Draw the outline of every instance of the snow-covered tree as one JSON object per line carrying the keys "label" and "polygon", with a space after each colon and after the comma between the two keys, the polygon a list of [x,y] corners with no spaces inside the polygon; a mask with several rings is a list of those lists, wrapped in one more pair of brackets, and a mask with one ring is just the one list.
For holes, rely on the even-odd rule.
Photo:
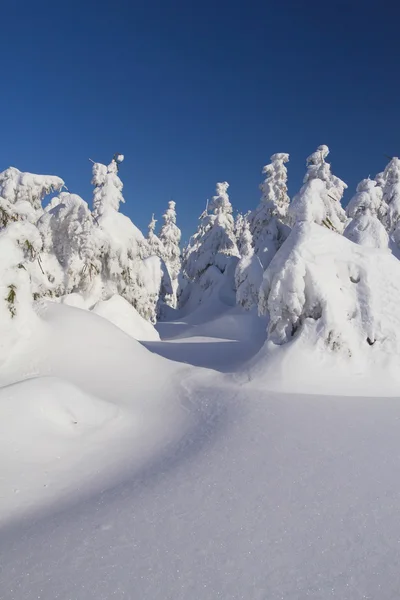
{"label": "snow-covered tree", "polygon": [[236,295],[237,303],[247,310],[249,310],[258,305],[258,293],[263,277],[263,269],[259,258],[255,255],[252,243],[252,238],[248,221],[244,219],[244,223],[240,239],[241,257],[236,267],[235,273]]}
{"label": "snow-covered tree", "polygon": [[202,227],[202,235],[197,238],[195,245],[187,258],[185,267],[188,277],[192,280],[198,280],[201,276],[210,266],[214,266],[218,268],[220,272],[224,272],[230,257],[239,255],[236,242],[234,228],[234,220],[232,214],[232,208],[227,191],[229,185],[226,181],[222,183],[217,183],[216,190],[216,194],[212,199],[209,206],[211,213],[203,216],[201,225]]}
{"label": "snow-covered tree", "polygon": [[197,252],[203,238],[206,232],[211,226],[211,219],[208,213],[208,201],[207,201],[205,210],[201,214],[199,217],[199,224],[195,234],[191,236],[187,245],[183,247],[182,256],[182,273],[190,279],[190,277],[188,274],[188,267],[190,271],[190,265],[187,263],[191,263],[190,255],[194,252]]}
{"label": "snow-covered tree", "polygon": [[350,201],[347,207],[347,215],[351,219],[344,232],[345,237],[361,245],[378,248],[387,248],[389,240],[387,233],[378,216],[384,216],[385,212],[382,197],[383,197],[382,188],[378,186],[376,181],[369,179],[364,179],[357,185],[357,192]]}
{"label": "snow-covered tree", "polygon": [[0,227],[5,227],[8,223],[23,220],[27,220],[32,223],[36,222],[43,212],[42,205],[42,201],[46,195],[52,192],[61,190],[64,185],[64,181],[60,178],[55,176],[41,175],[29,173],[24,173],[13,167],[10,167],[0,174]]}
{"label": "snow-covered tree", "polygon": [[287,191],[287,169],[285,165],[289,160],[289,155],[285,153],[277,153],[271,156],[271,163],[262,168],[266,178],[260,186],[262,193],[262,197],[259,205],[250,217],[251,231],[253,238],[255,251],[259,258],[265,269],[278,249],[286,239],[290,231],[288,224],[288,210],[290,200]]}
{"label": "snow-covered tree", "polygon": [[117,155],[107,167],[98,163],[93,163],[93,177],[92,182],[95,186],[93,204],[93,213],[95,221],[101,231],[104,242],[101,259],[102,296],[97,299],[106,300],[117,293],[130,302],[145,319],[155,322],[159,290],[161,286],[162,273],[160,259],[155,256],[147,256],[147,243],[143,235],[130,219],[119,212],[120,204],[125,201],[122,194],[123,184],[118,175],[118,166],[123,160],[123,155]]}
{"label": "snow-covered tree", "polygon": [[[91,292],[94,285],[102,287],[99,279],[102,269],[102,257],[107,243],[101,229],[95,222],[92,214],[86,202],[76,194],[64,192],[52,200],[38,223],[38,227],[43,239],[43,267],[51,281],[55,277],[54,285],[56,295],[63,295],[75,292],[85,294]],[[58,261],[59,269],[54,268],[54,258]],[[58,274],[61,269],[62,279]]]}
{"label": "snow-covered tree", "polygon": [[330,165],[325,160],[329,153],[329,148],[324,145],[318,147],[317,151],[310,155],[307,159],[307,172],[304,179],[304,184],[298,194],[294,197],[289,209],[289,214],[293,222],[313,222],[322,225],[339,233],[342,233],[347,220],[346,214],[340,203],[342,196],[347,186],[342,180],[331,174]]}
{"label": "snow-covered tree", "polygon": [[251,215],[251,211],[249,211],[244,214],[238,213],[234,221],[234,230],[237,247],[240,255],[242,254],[241,249],[241,243],[243,238],[242,235],[247,223],[248,223]]}
{"label": "snow-covered tree", "polygon": [[0,350],[0,365],[9,355],[12,346],[20,340],[22,336],[31,334],[34,323],[37,319],[34,309],[34,300],[38,298],[40,284],[45,282],[36,260],[38,252],[41,248],[42,242],[37,228],[26,219],[10,223],[0,230],[0,334],[1,339]]}
{"label": "snow-covered tree", "polygon": [[387,209],[387,213],[385,219],[386,228],[389,234],[393,233],[397,226],[400,220],[400,159],[394,156],[390,161],[386,167],[381,180],[384,186],[383,189],[383,202]]}
{"label": "snow-covered tree", "polygon": [[155,233],[155,229],[157,221],[154,217],[154,213],[148,226],[147,243],[147,252],[148,256],[156,256],[160,257],[163,256],[164,250],[163,245],[159,238]]}
{"label": "snow-covered tree", "polygon": [[163,216],[163,224],[160,231],[159,238],[162,244],[163,250],[162,257],[167,267],[170,277],[172,285],[173,293],[167,301],[170,306],[175,309],[177,302],[178,279],[181,268],[181,253],[180,248],[181,232],[176,223],[176,212],[175,208],[176,204],[174,201],[170,201],[167,209]]}
{"label": "snow-covered tree", "polygon": [[157,318],[160,319],[164,318],[168,313],[167,307],[169,307],[174,303],[170,300],[175,296],[169,271],[165,263],[163,258],[165,251],[163,244],[155,233],[156,221],[153,214],[150,222],[148,226],[148,235],[147,235],[143,258],[156,257],[160,260],[160,265],[162,274],[160,288],[158,292],[157,307]]}
{"label": "snow-covered tree", "polygon": [[123,155],[119,155],[114,158],[108,166],[98,163],[93,163],[92,174],[93,172],[92,183],[95,186],[93,198],[93,211],[95,219],[97,219],[110,209],[115,211],[119,210],[120,204],[125,202],[122,193],[123,185],[121,180],[118,175],[119,164],[123,159]]}
{"label": "snow-covered tree", "polygon": [[192,238],[184,252],[182,276],[180,280],[179,293],[179,304],[181,308],[187,305],[195,306],[203,301],[206,295],[209,296],[216,287],[226,281],[228,294],[234,293],[234,269],[233,258],[237,259],[239,255],[237,246],[232,213],[232,208],[227,191],[229,184],[226,182],[216,184],[216,194],[200,217],[200,224],[197,232]]}

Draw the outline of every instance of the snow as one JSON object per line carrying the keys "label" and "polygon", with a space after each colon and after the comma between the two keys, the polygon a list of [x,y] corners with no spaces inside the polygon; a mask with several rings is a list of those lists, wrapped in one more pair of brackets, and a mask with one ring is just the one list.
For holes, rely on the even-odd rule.
{"label": "snow", "polygon": [[114,294],[109,300],[99,302],[93,307],[92,311],[96,314],[108,320],[129,335],[137,340],[146,341],[153,341],[161,339],[153,325],[141,317],[134,307],[120,296]]}
{"label": "snow", "polygon": [[331,173],[327,146],[321,146],[307,160],[305,183],[290,206],[286,186],[288,154],[275,154],[264,171],[263,198],[257,212],[234,219],[226,182],[217,184],[216,195],[201,216],[198,230],[181,254],[174,202],[170,200],[159,240],[153,215],[147,239],[119,209],[123,199],[119,167],[124,157],[116,153],[110,165],[93,164],[94,211],[78,195],[63,191],[43,210],[40,202],[47,192],[63,187],[62,179],[20,173],[13,167],[0,175],[0,566],[0,600],[109,600],[113,598],[204,600],[397,599],[400,582],[398,563],[400,528],[398,524],[400,449],[400,283],[398,203],[399,160],[393,158],[382,175],[361,182],[345,213],[339,202],[347,185]]}
{"label": "snow", "polygon": [[[269,314],[269,340],[263,351],[265,355],[254,368],[273,388],[289,390],[317,391],[326,386],[339,393],[360,393],[368,395],[382,393],[397,394],[399,385],[398,364],[400,349],[400,311],[397,299],[400,292],[400,262],[386,249],[376,249],[358,245],[327,229],[310,222],[297,225],[265,273],[260,293],[259,310]],[[287,369],[291,377],[284,376]]]}
{"label": "snow", "polygon": [[1,370],[0,413],[3,418],[1,448],[5,462],[1,460],[1,476],[0,521],[28,514],[54,502],[60,508],[67,501],[99,489],[116,475],[127,455],[135,456],[134,463],[140,465],[163,441],[172,437],[181,420],[179,408],[169,402],[169,390],[165,390],[167,381],[172,385],[179,372],[175,363],[168,363],[150,352],[106,320],[90,312],[62,304],[49,303],[43,305],[30,337],[19,344],[18,352],[12,352]]}
{"label": "snow", "polygon": [[[265,368],[262,333],[266,323],[256,315],[215,301],[209,314],[158,325],[165,342],[153,342],[152,353],[95,314],[59,304],[47,304],[34,337],[2,373],[2,379],[36,377],[3,388],[0,394],[2,500],[0,548],[1,595],[8,600],[30,600],[41,598],[108,600],[113,597],[165,599],[214,598],[287,600],[333,598],[353,600],[396,597],[400,583],[398,568],[398,479],[392,475],[399,470],[400,406],[397,398],[331,396],[324,385],[312,396],[270,390],[267,382],[251,376],[247,358]],[[206,363],[212,341],[221,346],[219,370],[181,364],[186,360]],[[175,348],[174,363],[158,356],[156,343]],[[243,349],[248,348],[240,370],[235,345]],[[188,344],[198,348],[190,357]]]}

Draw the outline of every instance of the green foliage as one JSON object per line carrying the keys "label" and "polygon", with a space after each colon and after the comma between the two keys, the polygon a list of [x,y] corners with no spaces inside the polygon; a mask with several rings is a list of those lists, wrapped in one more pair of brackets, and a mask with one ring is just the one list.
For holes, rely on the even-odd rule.
{"label": "green foliage", "polygon": [[16,314],[15,302],[16,298],[16,286],[12,284],[8,286],[9,292],[6,298],[7,304],[8,302],[8,307],[11,314],[11,318],[13,318]]}

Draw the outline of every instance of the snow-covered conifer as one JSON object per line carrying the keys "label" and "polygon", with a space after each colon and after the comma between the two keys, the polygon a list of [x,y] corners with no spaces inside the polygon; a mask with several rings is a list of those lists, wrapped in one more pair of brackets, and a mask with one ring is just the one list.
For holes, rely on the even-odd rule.
{"label": "snow-covered conifer", "polygon": [[346,214],[341,205],[340,202],[347,185],[341,180],[331,173],[330,166],[325,160],[329,152],[329,148],[324,145],[318,147],[317,151],[310,155],[307,160],[307,172],[304,179],[304,184],[299,192],[294,198],[292,203],[289,209],[289,213],[293,222],[313,222],[322,225],[339,233],[342,233],[347,219]]}
{"label": "snow-covered conifer", "polygon": [[93,211],[95,219],[97,219],[110,209],[118,212],[120,204],[125,202],[122,193],[123,185],[121,180],[118,175],[118,165],[123,159],[123,155],[119,155],[119,162],[114,158],[108,166],[98,163],[94,163],[92,171],[93,174],[92,183],[95,186],[93,198]]}
{"label": "snow-covered conifer", "polygon": [[376,181],[369,179],[364,179],[357,185],[357,193],[350,201],[347,207],[347,215],[351,220],[348,224],[344,232],[345,237],[361,245],[378,248],[387,248],[389,240],[387,232],[378,217],[384,215],[382,188],[378,186]]}
{"label": "snow-covered conifer", "polygon": [[106,243],[102,230],[95,222],[91,212],[86,202],[76,194],[64,192],[52,200],[38,223],[38,227],[43,239],[43,267],[51,281],[57,271],[54,267],[53,257],[57,260],[62,272],[62,279],[57,275],[54,284],[56,295],[63,295],[75,292],[88,294],[97,278],[99,286],[99,278],[102,268],[102,257]]}
{"label": "snow-covered conifer", "polygon": [[155,233],[155,229],[157,221],[154,217],[154,213],[148,226],[148,232],[146,240],[147,241],[146,254],[148,256],[155,256],[162,257],[164,253],[163,245],[159,238]]}
{"label": "snow-covered conifer", "polygon": [[289,160],[289,155],[285,153],[277,153],[271,156],[271,163],[262,168],[266,178],[260,186],[262,193],[262,197],[259,205],[250,217],[251,231],[253,238],[255,251],[263,265],[265,270],[272,258],[289,234],[288,221],[288,210],[290,200],[287,191],[287,169],[285,165]]}
{"label": "snow-covered conifer", "polygon": [[42,201],[46,195],[54,191],[59,191],[63,187],[64,182],[61,178],[54,176],[31,174],[33,173],[24,173],[13,167],[10,167],[0,174],[0,227],[4,227],[10,222],[25,220],[35,223],[43,212],[42,205]]}
{"label": "snow-covered conifer", "polygon": [[100,229],[104,242],[102,250],[101,263],[102,294],[98,299],[106,300],[115,294],[119,294],[132,304],[145,319],[155,322],[156,318],[156,310],[162,275],[160,259],[155,256],[148,256],[147,243],[143,235],[130,219],[119,212],[120,203],[125,201],[122,194],[123,185],[118,173],[118,164],[123,160],[123,155],[117,155],[107,167],[98,163],[93,163],[93,177],[92,182],[95,186],[93,204],[93,213],[95,221]]}
{"label": "snow-covered conifer", "polygon": [[232,208],[227,191],[229,185],[227,182],[217,183],[216,190],[216,194],[210,203],[209,208],[212,212],[202,219],[204,233],[197,241],[196,245],[188,257],[186,263],[186,272],[191,280],[198,280],[205,271],[212,265],[218,268],[220,272],[224,272],[229,258],[233,256],[239,256],[234,231],[234,220],[232,214]]}
{"label": "snow-covered conifer", "polygon": [[[22,335],[29,334],[36,317],[33,307],[34,300],[39,297],[40,283],[45,283],[36,261],[38,252],[41,248],[42,242],[37,228],[27,220],[23,220],[9,223],[6,227],[0,230],[0,334],[1,338],[0,351],[0,365],[7,356],[11,346],[19,340]],[[36,266],[40,273],[34,272]]]}
{"label": "snow-covered conifer", "polygon": [[163,251],[162,257],[167,267],[171,280],[173,292],[172,296],[168,300],[168,304],[175,309],[177,301],[178,278],[181,268],[181,255],[180,248],[181,232],[176,223],[176,212],[175,208],[176,204],[174,201],[170,201],[167,209],[163,216],[163,224],[160,231],[159,238],[161,242]]}
{"label": "snow-covered conifer", "polygon": [[394,156],[390,161],[386,167],[381,181],[384,183],[383,192],[383,202],[387,209],[387,213],[385,219],[386,228],[389,234],[393,233],[397,226],[400,220],[400,159]]}
{"label": "snow-covered conifer", "polygon": [[241,305],[244,309],[249,310],[258,304],[258,293],[263,277],[263,269],[259,258],[254,254],[254,250],[252,244],[252,238],[248,221],[244,219],[244,223],[240,241],[241,253],[241,258],[236,267],[235,273],[236,295],[237,303]]}
{"label": "snow-covered conifer", "polygon": [[244,214],[240,213],[239,212],[236,216],[234,224],[234,230],[237,247],[240,255],[242,254],[241,249],[241,243],[243,239],[242,235],[247,223],[248,223],[251,216],[251,211],[249,211]]}
{"label": "snow-covered conifer", "polygon": [[199,218],[199,224],[195,234],[193,234],[189,240],[188,244],[183,248],[182,255],[182,271],[185,277],[192,278],[190,274],[193,260],[189,258],[193,252],[197,252],[203,238],[206,232],[211,226],[211,218],[208,212],[208,201],[207,201],[205,210],[201,214]]}
{"label": "snow-covered conifer", "polygon": [[171,277],[168,268],[163,259],[165,252],[163,244],[155,233],[156,220],[153,215],[148,227],[148,234],[143,249],[144,253],[143,258],[156,257],[160,260],[160,265],[162,274],[161,279],[160,288],[158,292],[157,307],[156,311],[158,320],[164,318],[168,311],[165,307],[173,305],[174,291],[172,285]]}

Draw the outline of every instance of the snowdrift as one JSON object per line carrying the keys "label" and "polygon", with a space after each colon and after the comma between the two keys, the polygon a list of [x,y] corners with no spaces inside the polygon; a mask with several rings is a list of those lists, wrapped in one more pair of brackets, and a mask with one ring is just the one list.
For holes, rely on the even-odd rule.
{"label": "snowdrift", "polygon": [[160,339],[158,334],[154,326],[150,322],[145,320],[132,305],[121,296],[116,293],[108,299],[99,301],[91,308],[90,305],[90,300],[85,299],[81,294],[76,293],[72,293],[65,296],[61,299],[62,304],[85,310],[91,310],[91,312],[109,321],[127,334],[139,341],[156,341]]}
{"label": "snowdrift", "polygon": [[92,312],[108,320],[130,336],[137,340],[144,341],[156,341],[160,339],[159,335],[152,324],[139,315],[135,308],[119,295],[114,295],[108,300],[98,302],[92,310]]}
{"label": "snowdrift", "polygon": [[79,497],[116,478],[128,456],[133,470],[155,458],[167,442],[181,436],[187,416],[181,405],[182,366],[155,355],[111,323],[91,312],[57,303],[44,303],[31,328],[30,334],[24,337],[15,348],[11,348],[7,359],[0,367],[0,470],[1,474],[0,523],[14,515],[56,501],[60,503],[72,493]]}
{"label": "snowdrift", "polygon": [[[400,377],[397,373],[400,355],[400,263],[388,250],[363,247],[323,227],[308,223],[299,223],[294,229],[265,272],[260,297],[260,311],[269,315],[268,342],[253,364],[257,373],[262,372],[266,385],[282,388],[309,391],[316,387],[320,393],[322,387],[349,392],[368,393],[383,392],[382,385],[397,394]],[[389,379],[376,378],[377,370],[385,372]]]}

